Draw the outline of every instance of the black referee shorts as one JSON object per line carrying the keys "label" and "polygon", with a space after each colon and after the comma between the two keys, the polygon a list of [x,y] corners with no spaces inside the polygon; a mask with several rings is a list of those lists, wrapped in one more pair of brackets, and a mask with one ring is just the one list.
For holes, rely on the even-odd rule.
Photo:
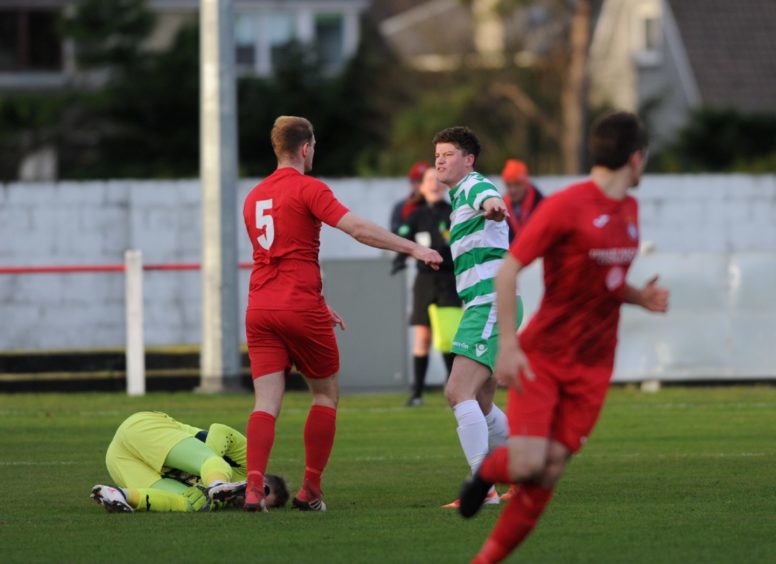
{"label": "black referee shorts", "polygon": [[435,303],[439,307],[461,307],[462,303],[455,288],[455,275],[449,271],[438,271],[436,272],[419,272],[416,276],[413,287],[413,305],[410,317],[410,326],[419,325],[430,326],[430,320],[428,312],[428,306]]}

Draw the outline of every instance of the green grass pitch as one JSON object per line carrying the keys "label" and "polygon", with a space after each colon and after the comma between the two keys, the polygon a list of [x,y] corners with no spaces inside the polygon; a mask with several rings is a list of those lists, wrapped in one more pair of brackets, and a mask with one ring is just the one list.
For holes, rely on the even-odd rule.
{"label": "green grass pitch", "polygon": [[[285,509],[250,515],[239,511],[187,514],[109,514],[87,497],[93,484],[109,482],[103,455],[116,427],[132,411],[160,409],[187,423],[204,426],[216,420],[243,430],[253,400],[250,395],[151,394],[137,399],[115,394],[0,395],[0,562],[243,562],[326,563],[330,562],[465,563],[476,552],[498,515],[498,508],[487,507],[470,522],[439,506],[454,499],[467,470],[456,436],[454,419],[439,392],[428,395],[424,408],[403,408],[404,395],[354,395],[341,398],[336,445],[323,483],[329,512],[315,515]],[[627,388],[614,388],[598,426],[582,453],[572,462],[539,526],[511,560],[532,562],[733,563],[776,561],[776,387],[761,386],[716,388],[666,388],[654,395]],[[309,400],[306,393],[291,393],[286,397],[269,470],[286,476],[292,488],[297,488],[303,469],[302,430]]]}

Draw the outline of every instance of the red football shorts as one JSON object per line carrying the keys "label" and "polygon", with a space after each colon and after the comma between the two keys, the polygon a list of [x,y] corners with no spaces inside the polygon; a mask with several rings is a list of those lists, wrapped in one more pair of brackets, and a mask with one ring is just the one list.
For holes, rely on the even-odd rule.
{"label": "red football shorts", "polygon": [[272,373],[287,370],[293,364],[307,378],[326,378],[339,372],[339,353],[331,316],[325,305],[319,308],[303,311],[252,309],[246,312],[246,334],[252,375],[253,379]]}
{"label": "red football shorts", "polygon": [[523,394],[518,394],[513,388],[509,389],[507,410],[511,436],[547,437],[563,444],[572,452],[577,452],[586,441],[598,418],[608,391],[612,371],[611,367],[560,364],[537,354],[526,354],[537,379],[530,381],[522,378]]}

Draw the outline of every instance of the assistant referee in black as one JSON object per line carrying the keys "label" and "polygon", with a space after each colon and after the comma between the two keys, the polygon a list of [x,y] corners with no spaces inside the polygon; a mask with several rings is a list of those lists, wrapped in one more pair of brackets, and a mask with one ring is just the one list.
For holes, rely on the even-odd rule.
{"label": "assistant referee in black", "polygon": [[[406,405],[412,407],[421,405],[431,345],[431,327],[428,309],[429,305],[435,304],[439,307],[462,307],[456,289],[453,261],[449,244],[451,206],[445,198],[448,188],[437,180],[436,169],[430,168],[424,172],[420,190],[426,202],[410,213],[406,220],[399,228],[398,234],[437,251],[443,258],[443,262],[436,271],[421,262],[417,262],[417,273],[413,286],[413,302],[410,323],[414,330],[413,360],[414,376],[413,393]],[[393,274],[405,268],[406,255],[398,255],[394,261]],[[452,365],[454,354],[442,352],[449,376]]]}

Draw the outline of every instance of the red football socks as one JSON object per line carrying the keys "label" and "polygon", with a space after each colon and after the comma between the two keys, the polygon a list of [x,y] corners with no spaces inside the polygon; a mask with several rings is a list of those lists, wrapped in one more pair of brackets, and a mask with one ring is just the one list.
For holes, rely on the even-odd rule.
{"label": "red football socks", "polygon": [[247,440],[246,455],[247,469],[249,473],[254,472],[259,472],[263,476],[266,472],[268,461],[275,437],[275,426],[276,418],[270,414],[262,411],[255,411],[251,413],[247,426],[246,432]]}
{"label": "red football socks", "polygon": [[304,479],[305,487],[313,491],[309,493],[320,495],[321,489],[321,475],[326,466],[333,447],[336,428],[336,410],[330,407],[313,405],[309,411],[304,430],[305,458],[306,465]]}
{"label": "red football socks", "polygon": [[483,461],[479,469],[479,473],[482,479],[488,482],[505,484],[511,482],[509,474],[508,463],[509,455],[507,446],[501,446],[494,449]]}
{"label": "red football socks", "polygon": [[553,489],[528,484],[522,485],[515,495],[502,512],[491,534],[473,561],[481,564],[499,562],[508,556],[528,535],[532,531],[553,495]]}

